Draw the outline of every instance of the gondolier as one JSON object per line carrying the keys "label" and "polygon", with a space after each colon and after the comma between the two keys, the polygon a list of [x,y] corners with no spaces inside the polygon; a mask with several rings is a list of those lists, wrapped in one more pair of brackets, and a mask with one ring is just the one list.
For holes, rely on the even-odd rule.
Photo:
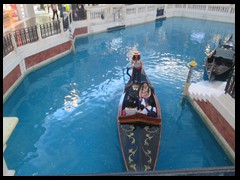
{"label": "gondolier", "polygon": [[132,72],[132,76],[131,78],[132,82],[134,82],[138,84],[141,84],[141,79],[142,65],[142,61],[140,55],[141,54],[137,51],[134,51],[133,56],[131,62],[131,67],[133,68]]}

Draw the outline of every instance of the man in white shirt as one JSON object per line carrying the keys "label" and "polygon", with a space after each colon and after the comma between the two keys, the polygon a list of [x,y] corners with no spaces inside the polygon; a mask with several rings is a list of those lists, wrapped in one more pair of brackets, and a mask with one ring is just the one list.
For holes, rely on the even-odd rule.
{"label": "man in white shirt", "polygon": [[[148,114],[148,111],[147,110],[148,109],[150,112],[152,108],[152,106],[150,105],[151,103],[150,100],[146,101],[145,103],[146,103],[146,105],[145,108],[143,108],[143,110],[140,113],[147,115]],[[156,107],[153,107],[153,111],[156,113]],[[146,109],[147,108],[147,109]]]}

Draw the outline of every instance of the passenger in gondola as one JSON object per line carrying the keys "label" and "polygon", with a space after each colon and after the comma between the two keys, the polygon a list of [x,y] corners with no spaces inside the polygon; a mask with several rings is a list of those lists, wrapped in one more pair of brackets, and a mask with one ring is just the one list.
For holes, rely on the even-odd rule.
{"label": "passenger in gondola", "polygon": [[137,102],[135,102],[133,98],[131,98],[126,101],[126,106],[123,111],[122,114],[122,115],[126,115],[127,116],[136,114],[138,111]]}
{"label": "passenger in gondola", "polygon": [[142,112],[145,107],[142,103],[139,108],[138,113],[142,113]]}
{"label": "passenger in gondola", "polygon": [[134,52],[131,62],[131,67],[133,67],[132,74],[132,82],[134,82],[140,84],[141,84],[141,73],[143,69],[142,66],[142,61],[140,55],[141,54],[137,51],[134,51]]}
{"label": "passenger in gondola", "polygon": [[139,85],[138,84],[134,84],[130,87],[128,95],[128,98],[132,98],[134,101],[135,102],[136,102],[138,106],[139,92]]}
{"label": "passenger in gondola", "polygon": [[[146,107],[141,106],[142,111],[139,111],[139,112],[148,116],[154,116],[154,117],[157,115],[155,113],[156,113],[156,107],[154,107],[151,105],[152,103],[151,99],[148,99],[146,102]],[[154,112],[155,115],[150,114]],[[149,111],[153,111],[153,112],[149,113]]]}
{"label": "passenger in gondola", "polygon": [[142,103],[145,107],[146,104],[147,99],[148,100],[151,95],[151,89],[146,82],[142,85],[142,86],[139,91],[139,108]]}

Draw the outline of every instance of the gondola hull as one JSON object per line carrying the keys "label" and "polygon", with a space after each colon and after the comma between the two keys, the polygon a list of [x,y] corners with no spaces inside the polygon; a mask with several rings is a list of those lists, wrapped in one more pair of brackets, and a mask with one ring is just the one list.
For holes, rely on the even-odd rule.
{"label": "gondola hull", "polygon": [[143,114],[137,113],[133,115],[127,116],[122,115],[122,111],[124,108],[124,101],[126,101],[126,97],[128,94],[128,88],[133,84],[129,81],[126,85],[123,92],[119,104],[117,121],[118,119],[118,131],[122,153],[125,165],[127,171],[151,171],[155,170],[158,158],[158,154],[159,152],[161,135],[162,125],[160,106],[158,99],[152,86],[144,71],[143,71],[141,79],[142,79],[142,82],[147,82],[152,90],[152,96],[157,112],[157,117],[150,117]]}

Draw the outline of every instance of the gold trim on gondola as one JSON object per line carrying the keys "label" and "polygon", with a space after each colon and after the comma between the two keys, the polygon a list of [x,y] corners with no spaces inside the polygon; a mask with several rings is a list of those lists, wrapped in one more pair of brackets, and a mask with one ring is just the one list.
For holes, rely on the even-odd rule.
{"label": "gold trim on gondola", "polygon": [[[144,127],[144,129],[147,133],[146,132],[146,137],[144,141],[144,145],[147,146],[149,145],[148,141],[150,141],[154,136],[154,135],[158,130],[158,129],[151,131],[150,130],[149,126],[145,126],[147,127]],[[152,136],[149,134],[154,134]]]}
{"label": "gold trim on gondola", "polygon": [[129,126],[131,128],[129,129],[122,128],[124,127],[122,125],[121,127],[128,138],[131,139],[131,144],[135,144],[135,142],[134,133],[132,132],[135,128],[133,125]]}
{"label": "gold trim on gondola", "polygon": [[149,126],[145,126],[144,129],[145,131],[152,134],[153,133],[155,133],[160,129],[156,128],[156,130],[152,131],[148,130],[150,129]]}
{"label": "gold trim on gondola", "polygon": [[130,168],[134,170],[135,171],[137,171],[136,166],[136,164],[132,164],[131,166],[130,164]]}
{"label": "gold trim on gondola", "polygon": [[150,136],[150,134],[146,134],[146,137],[144,141],[144,145],[147,146],[150,144],[146,141],[150,141],[154,136]]}
{"label": "gold trim on gondola", "polygon": [[129,152],[128,160],[128,162],[130,165],[131,163],[130,168],[132,168],[135,172],[136,170],[136,164],[131,164],[132,163],[133,161],[132,157],[135,155],[138,148],[137,146],[135,150],[131,149],[133,148],[129,149],[128,154]]}
{"label": "gold trim on gondola", "polygon": [[147,156],[149,158],[147,162],[150,164],[152,163],[151,152],[151,150],[147,149],[146,152],[142,146],[142,149],[146,157]]}
{"label": "gold trim on gondola", "polygon": [[148,171],[152,169],[151,168],[149,165],[144,165],[144,171]]}

